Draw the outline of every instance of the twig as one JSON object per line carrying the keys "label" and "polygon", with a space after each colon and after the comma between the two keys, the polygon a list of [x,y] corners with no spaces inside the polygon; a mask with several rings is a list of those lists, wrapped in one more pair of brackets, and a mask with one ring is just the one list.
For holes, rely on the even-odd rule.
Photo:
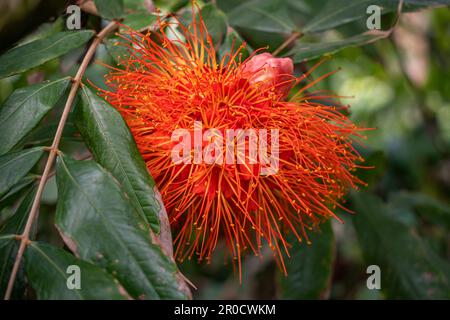
{"label": "twig", "polygon": [[293,42],[295,41],[303,35],[301,32],[294,32],[294,33],[276,49],[272,52],[273,56],[277,56],[280,52]]}
{"label": "twig", "polygon": [[49,155],[34,198],[31,210],[29,215],[23,232],[20,236],[20,244],[9,280],[8,285],[4,299],[9,301],[20,264],[25,250],[30,241],[29,237],[31,229],[38,212],[40,200],[42,194],[53,165],[53,163],[58,152],[58,148],[66,121],[68,117],[72,105],[75,98],[83,76],[87,67],[95,52],[97,47],[105,36],[116,29],[117,25],[115,21],[112,21],[97,35],[91,44],[75,76],[72,81],[72,85],[65,105],[63,111],[54,139],[50,148],[49,149]]}

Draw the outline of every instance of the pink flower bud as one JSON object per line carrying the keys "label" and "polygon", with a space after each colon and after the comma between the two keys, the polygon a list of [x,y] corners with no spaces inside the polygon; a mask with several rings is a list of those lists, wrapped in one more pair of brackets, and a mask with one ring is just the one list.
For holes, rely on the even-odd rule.
{"label": "pink flower bud", "polygon": [[279,93],[283,96],[287,95],[294,84],[293,77],[293,70],[294,68],[292,59],[288,58],[277,58],[268,53],[263,53],[254,56],[242,65],[242,75],[251,83],[260,83],[265,88],[273,87],[277,93]]}

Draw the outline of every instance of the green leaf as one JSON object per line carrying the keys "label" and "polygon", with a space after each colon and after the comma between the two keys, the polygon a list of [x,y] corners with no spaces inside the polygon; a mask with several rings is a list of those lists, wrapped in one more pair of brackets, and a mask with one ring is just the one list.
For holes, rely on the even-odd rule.
{"label": "green leaf", "polygon": [[82,30],[80,31],[69,31],[56,33],[46,38],[36,40],[31,42],[14,48],[8,51],[0,57],[0,78],[2,78],[16,74],[38,66],[48,61],[64,54],[80,46],[93,37],[94,33],[92,30]]}
{"label": "green leaf", "polygon": [[[399,0],[356,0],[352,1],[344,0],[326,0],[322,1],[312,0],[274,0],[270,1],[262,0],[216,0],[219,8],[223,10],[228,17],[230,24],[235,27],[262,31],[270,33],[285,33],[289,34],[295,31],[300,31],[304,34],[308,34],[327,30],[335,28],[353,21],[358,21],[365,22],[369,15],[366,8],[371,5],[376,5],[380,6],[382,15],[398,10]],[[403,11],[411,11],[427,7],[432,7],[446,5],[450,4],[450,0],[404,0]]]}
{"label": "green leaf", "polygon": [[94,0],[97,9],[100,15],[105,18],[109,19],[120,18],[123,14],[123,9],[124,7],[123,0]]}
{"label": "green leaf", "polygon": [[24,150],[0,156],[0,197],[6,193],[17,183],[22,179],[37,162],[43,154],[43,149],[44,148],[40,147],[33,148]]}
{"label": "green leaf", "polygon": [[135,0],[124,0],[124,8],[125,14],[123,18],[124,19],[122,23],[136,30],[139,30],[148,27],[154,23],[157,19],[157,15],[152,13],[152,2],[148,3],[147,1]]}
{"label": "green leaf", "polygon": [[125,40],[114,38],[110,39],[107,39],[105,42],[106,49],[108,53],[113,59],[116,64],[118,64],[124,59],[129,56],[129,52],[127,48],[123,45]]}
{"label": "green leaf", "polygon": [[227,23],[225,14],[213,4],[211,3],[204,5],[201,9],[201,15],[204,22],[207,28],[209,34],[210,34],[214,45],[217,45],[223,42],[227,31]]}
{"label": "green leaf", "polygon": [[[38,299],[45,300],[51,300],[55,299],[62,300],[91,300],[95,299],[108,300],[121,300],[129,298],[128,294],[112,276],[102,269],[90,263],[80,260],[63,250],[44,243],[32,242],[27,248],[25,254],[25,266],[27,277],[31,286],[35,290]],[[70,266],[75,266],[79,268],[80,282],[80,289],[69,289],[68,284],[73,284],[73,279],[74,271],[67,268]]]}
{"label": "green leaf", "polygon": [[[399,4],[399,0],[358,0],[350,2],[346,0],[327,0],[325,3],[317,13],[304,27],[302,31],[305,33],[310,33],[328,30],[358,20],[365,23],[370,14],[367,13],[367,8],[371,5],[375,5],[379,6],[381,15],[397,11]],[[412,11],[427,7],[432,7],[441,5],[450,4],[450,1],[446,0],[428,1],[430,0],[405,0],[401,11]]]}
{"label": "green leaf", "polygon": [[448,229],[450,229],[450,206],[428,195],[416,192],[412,192],[400,191],[401,192],[396,192],[389,195],[389,204],[392,209],[402,209],[413,210],[416,212],[422,217],[431,222],[444,226]]}
{"label": "green leaf", "polygon": [[249,43],[254,48],[268,47],[270,52],[281,45],[294,32],[300,31],[294,18],[298,17],[298,11],[292,10],[292,6],[284,0],[276,0],[272,1],[260,0],[240,1],[242,0],[217,0],[217,5],[226,15],[228,24],[239,32],[239,35]]}
{"label": "green leaf", "polygon": [[134,12],[136,13],[131,13],[126,15],[124,18],[123,24],[135,30],[139,30],[143,28],[149,27],[151,25],[156,22],[157,18],[156,15],[151,15],[147,12]]}
{"label": "green leaf", "polygon": [[119,181],[130,198],[132,203],[136,209],[148,222],[156,233],[159,233],[159,212],[164,209],[155,196],[156,189],[155,184],[146,167],[128,127],[118,111],[111,106],[104,100],[95,94],[85,86],[81,91],[81,102],[77,107],[75,111],[75,123],[84,139],[98,163],[111,172],[115,178]]}
{"label": "green leaf", "polygon": [[55,21],[43,23],[35,30],[30,34],[29,34],[19,41],[18,45],[23,45],[31,42],[36,40],[46,38],[59,32],[62,32],[65,28],[65,21],[62,16],[59,16]]}
{"label": "green leaf", "polygon": [[[26,195],[20,205],[12,216],[7,219],[0,230],[0,296],[2,299],[5,294],[11,271],[13,267],[17,252],[20,242],[15,237],[15,235],[21,234],[25,226],[32,203],[36,192],[36,188],[31,188]],[[21,264],[17,275],[11,298],[16,299],[21,298],[24,291],[25,284],[23,264]],[[32,229],[32,235],[34,238],[34,229]]]}
{"label": "green leaf", "polygon": [[361,192],[352,194],[351,199],[356,212],[353,221],[362,250],[367,265],[378,265],[381,270],[381,288],[388,299],[450,299],[450,265],[434,253],[419,236],[415,230],[402,223],[385,203],[375,196]]}
{"label": "green leaf", "polygon": [[66,91],[70,83],[69,77],[51,82],[46,82],[15,90],[8,98],[0,109],[0,155],[4,154],[10,150],[37,125],[40,121],[51,109]]}
{"label": "green leaf", "polygon": [[4,207],[5,203],[7,203],[12,200],[15,199],[18,194],[28,186],[39,178],[39,175],[33,174],[27,174],[18,182],[6,193],[0,198],[0,209]]}
{"label": "green leaf", "polygon": [[373,31],[369,31],[359,35],[354,36],[344,39],[336,41],[329,42],[311,43],[306,43],[301,41],[297,42],[295,46],[285,55],[289,56],[293,56],[294,63],[302,62],[306,60],[309,60],[321,57],[325,54],[330,54],[335,53],[339,51],[348,47],[365,45],[386,37],[390,34],[386,31],[379,31],[375,30]]}
{"label": "green leaf", "polygon": [[181,299],[189,297],[181,289],[178,271],[174,262],[164,254],[158,244],[154,243],[151,233],[144,220],[136,211],[128,198],[114,178],[94,161],[77,161],[64,157],[59,157],[57,165],[58,200],[56,218],[56,224],[68,246],[79,256],[83,259],[105,268],[118,280],[133,298],[146,299]]}
{"label": "green leaf", "polygon": [[280,275],[280,281],[281,297],[285,299],[313,299],[326,298],[330,287],[333,267],[335,243],[330,221],[322,224],[319,232],[309,234],[311,243],[309,246],[306,242],[299,243],[296,237],[292,235],[288,238],[293,247],[290,251],[291,257],[284,257],[288,276]]}
{"label": "green leaf", "polygon": [[[152,1],[156,7],[160,9],[164,12],[174,12],[183,7],[191,1],[188,0],[154,0]],[[127,1],[137,1],[135,0],[124,0]]]}
{"label": "green leaf", "polygon": [[260,0],[246,1],[235,1],[236,5],[228,7],[228,1],[223,0],[218,2],[219,8],[224,8],[230,24],[234,27],[256,30],[272,33],[284,33],[288,34],[298,30],[290,15],[289,8],[284,0],[280,0],[264,1]]}
{"label": "green leaf", "polygon": [[[147,11],[147,1],[137,0],[123,0],[124,4],[124,10],[128,12],[129,11]],[[154,3],[154,1],[151,2]]]}
{"label": "green leaf", "polygon": [[359,0],[350,2],[346,0],[334,0],[332,1],[326,1],[325,4],[315,17],[308,22],[304,27],[302,31],[305,33],[309,33],[327,30],[360,19],[366,19],[370,16],[366,12],[369,5],[376,5],[380,6],[381,14],[387,13],[397,9],[398,4],[396,0]]}

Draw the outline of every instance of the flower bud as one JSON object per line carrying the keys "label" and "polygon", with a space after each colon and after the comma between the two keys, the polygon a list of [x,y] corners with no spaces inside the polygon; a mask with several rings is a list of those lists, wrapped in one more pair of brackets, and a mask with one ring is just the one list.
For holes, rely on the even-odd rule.
{"label": "flower bud", "polygon": [[293,71],[294,68],[292,59],[288,58],[277,58],[268,53],[264,53],[254,56],[242,65],[242,73],[244,78],[248,79],[250,83],[260,83],[264,88],[273,87],[277,93],[279,93],[283,96],[287,95],[294,84]]}

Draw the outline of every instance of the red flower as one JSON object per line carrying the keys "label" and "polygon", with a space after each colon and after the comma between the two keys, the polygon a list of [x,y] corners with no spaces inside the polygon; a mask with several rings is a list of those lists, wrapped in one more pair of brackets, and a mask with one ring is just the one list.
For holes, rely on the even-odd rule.
{"label": "red flower", "polygon": [[[122,61],[123,70],[114,68],[106,78],[111,90],[103,92],[103,96],[122,114],[133,134],[139,149],[163,197],[175,234],[176,256],[181,260],[195,256],[200,260],[209,260],[220,238],[225,240],[241,271],[241,258],[246,250],[258,255],[265,240],[278,258],[281,268],[285,271],[281,252],[290,249],[285,237],[287,232],[293,232],[299,240],[307,239],[307,231],[331,217],[335,217],[332,209],[336,207],[348,188],[361,182],[350,173],[357,167],[355,161],[362,160],[351,145],[360,130],[353,124],[334,106],[322,105],[317,99],[329,100],[330,96],[309,94],[305,92],[314,82],[300,89],[286,101],[290,89],[305,79],[306,74],[299,78],[293,77],[293,64],[290,58],[275,58],[267,53],[255,55],[242,62],[238,57],[243,47],[234,50],[218,61],[214,46],[201,17],[197,16],[189,27],[179,26],[183,39],[169,37],[168,32],[174,26],[162,22],[158,33],[143,35],[131,30],[129,37],[122,37],[129,42],[130,57]],[[178,129],[185,129],[190,135],[189,142],[194,142],[194,123],[201,123],[204,130],[214,128],[217,135],[225,136],[228,129],[268,129],[268,141],[276,134],[270,129],[278,129],[279,155],[273,157],[279,165],[271,172],[262,175],[267,164],[255,163],[247,153],[240,163],[173,163],[172,151],[177,142],[172,141],[172,134]],[[200,147],[204,149],[215,138],[203,142]],[[249,147],[251,141],[244,141],[245,146]],[[271,152],[276,153],[269,141]],[[196,152],[191,144],[192,156]],[[227,155],[223,149],[222,160]]]}

